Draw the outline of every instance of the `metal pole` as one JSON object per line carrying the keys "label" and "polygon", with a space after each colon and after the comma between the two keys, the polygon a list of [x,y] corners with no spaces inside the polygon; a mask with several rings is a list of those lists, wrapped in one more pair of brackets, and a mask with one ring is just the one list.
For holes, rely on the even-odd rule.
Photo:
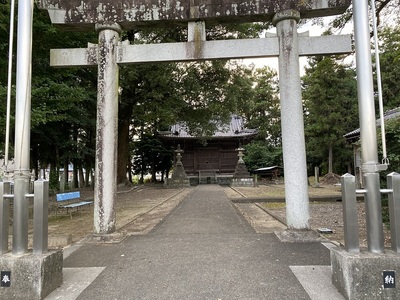
{"label": "metal pole", "polygon": [[28,201],[26,197],[27,193],[29,189],[29,176],[23,176],[19,175],[14,177],[14,194],[13,217],[13,236],[12,253],[16,255],[23,254],[27,253],[28,249],[28,230],[29,208]]}
{"label": "metal pole", "polygon": [[382,214],[381,201],[381,196],[379,182],[379,173],[368,173],[364,175],[366,192],[365,195],[366,217],[367,238],[368,246],[368,251],[375,253],[384,253],[384,242]]}
{"label": "metal pole", "polygon": [[119,36],[121,29],[119,25],[96,25],[96,28],[99,33],[99,41],[98,50],[99,54],[98,77],[97,112],[96,154],[94,206],[94,230],[95,234],[108,234],[115,232],[115,210],[116,188],[117,148],[118,122],[118,89],[119,75],[118,66],[116,62],[116,47],[119,41]]}
{"label": "metal pole", "polygon": [[386,168],[378,163],[378,155],[376,125],[372,69],[370,45],[368,10],[368,3],[364,0],[353,0],[353,6],[354,28],[356,56],[357,78],[359,111],[361,138],[362,169],[364,173],[364,186],[366,190],[365,198],[366,212],[368,249],[370,252],[381,253],[384,251],[380,187],[379,176],[378,171]]}
{"label": "metal pole", "polygon": [[389,215],[390,219],[391,243],[391,249],[399,254],[400,250],[400,174],[393,172],[387,176],[387,185],[388,189],[392,189],[392,192],[388,194]]}
{"label": "metal pole", "polygon": [[30,130],[31,108],[31,65],[32,43],[32,31],[33,9],[34,5],[33,0],[21,0],[18,6],[18,21],[17,56],[17,73],[16,84],[17,88],[16,97],[15,138],[15,159],[14,182],[14,200],[13,233],[13,254],[23,254],[27,252],[28,244],[28,202],[25,196],[29,192],[30,146]]}
{"label": "metal pole", "polygon": [[353,4],[354,8],[354,28],[356,52],[357,81],[358,85],[359,112],[361,133],[362,161],[364,167],[372,166],[371,171],[376,171],[375,167],[378,163],[377,139],[374,98],[373,84],[372,67],[370,45],[370,39],[368,13],[368,5],[366,0],[354,0]]}
{"label": "metal pole", "polygon": [[15,2],[16,1],[12,0],[10,6],[11,6],[10,17],[10,28],[9,45],[9,49],[8,72],[8,77],[7,100],[6,123],[5,151],[4,163],[6,168],[6,172],[8,173],[9,147],[10,115],[11,99],[12,77],[12,66],[13,48],[14,34],[14,30]]}
{"label": "metal pole", "polygon": [[287,223],[288,229],[309,229],[309,210],[308,187],[305,143],[304,130],[303,109],[301,93],[297,23],[300,18],[300,12],[293,10],[288,10],[277,13],[273,18],[273,22],[277,29],[277,33],[279,40],[279,78],[283,79],[279,81],[281,107],[282,139],[285,180],[286,209]]}
{"label": "metal pole", "polygon": [[34,184],[34,217],[33,240],[33,254],[45,254],[48,250],[48,210],[49,182],[42,180],[37,180]]}
{"label": "metal pole", "polygon": [[345,243],[344,247],[347,252],[359,252],[359,238],[358,215],[356,197],[355,177],[350,174],[346,174],[341,177],[342,197],[344,229],[344,239]]}
{"label": "metal pole", "polygon": [[376,17],[375,0],[371,0],[371,7],[373,23],[374,40],[375,52],[375,57],[376,69],[375,67],[377,78],[378,98],[380,118],[381,131],[382,149],[384,163],[388,163],[386,144],[385,126],[384,113],[382,93],[381,73],[379,53],[378,39],[377,26]]}
{"label": "metal pole", "polygon": [[9,194],[10,192],[10,182],[0,182],[0,255],[5,253],[8,252],[9,230],[9,213],[10,199],[4,197],[4,195]]}

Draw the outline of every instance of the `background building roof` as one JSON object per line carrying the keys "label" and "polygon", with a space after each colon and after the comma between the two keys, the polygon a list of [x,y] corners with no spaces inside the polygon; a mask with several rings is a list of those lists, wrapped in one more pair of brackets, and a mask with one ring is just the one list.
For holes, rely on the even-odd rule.
{"label": "background building roof", "polygon": [[[205,137],[208,139],[231,138],[242,138],[255,136],[259,131],[256,129],[248,129],[244,127],[244,122],[242,117],[236,115],[232,115],[231,119],[229,124],[225,124],[218,126],[216,132],[210,137]],[[187,125],[184,123],[178,123],[171,126],[169,131],[160,131],[159,135],[164,138],[175,139],[198,139],[198,136],[194,136],[190,134]]]}
{"label": "background building roof", "polygon": [[[384,115],[384,120],[386,121],[392,119],[396,119],[400,117],[400,107],[394,109],[386,111]],[[344,137],[348,140],[359,138],[360,134],[360,128],[358,128],[344,135]],[[380,127],[380,118],[376,120],[376,126],[379,127]]]}

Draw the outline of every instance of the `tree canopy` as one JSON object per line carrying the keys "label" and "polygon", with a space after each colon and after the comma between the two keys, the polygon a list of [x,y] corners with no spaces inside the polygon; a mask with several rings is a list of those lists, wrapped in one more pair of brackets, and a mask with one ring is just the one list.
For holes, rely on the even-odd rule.
{"label": "tree canopy", "polygon": [[[248,148],[249,158],[247,162],[253,166],[269,164],[281,164],[280,108],[277,73],[268,67],[257,69],[253,66],[242,65],[240,61],[214,61],[179,63],[164,63],[120,66],[120,79],[118,145],[118,183],[125,183],[132,172],[167,171],[171,158],[171,149],[164,149],[155,139],[157,132],[179,121],[185,122],[192,134],[202,138],[212,135],[218,124],[209,120],[223,122],[228,120],[231,113],[239,113],[247,122],[247,127],[260,129],[257,141]],[[38,173],[39,169],[50,166],[56,181],[58,170],[73,163],[75,176],[85,168],[89,176],[94,166],[97,74],[97,68],[74,68],[56,69],[49,66],[50,48],[85,48],[88,42],[97,43],[97,34],[93,32],[64,32],[51,25],[47,13],[34,8],[33,49],[31,166]],[[310,59],[303,81],[308,157],[312,165],[327,165],[330,149],[334,157],[332,169],[341,173],[344,163],[351,159],[341,138],[344,133],[357,127],[355,73],[352,68],[331,57],[316,57]],[[397,107],[399,102],[399,34],[398,26],[381,29],[381,61],[385,109]],[[187,40],[187,28],[159,28],[156,30],[145,28],[122,32],[122,39],[129,40],[131,44],[150,43],[181,42]],[[10,1],[2,1],[0,5],[0,69],[5,71],[0,73],[0,115],[5,116],[6,105],[9,21]],[[266,23],[232,24],[207,27],[207,40],[258,37],[271,25]],[[0,157],[4,148],[5,118],[0,118]],[[379,1],[383,9],[399,0]],[[158,154],[145,149],[158,149]],[[12,89],[14,97],[15,84]],[[11,115],[13,120],[14,106]]]}
{"label": "tree canopy", "polygon": [[311,58],[305,74],[302,78],[303,84],[303,97],[305,109],[305,129],[307,149],[308,156],[311,169],[315,166],[326,166],[326,172],[331,173],[335,171],[341,173],[347,171],[346,164],[352,163],[352,158],[350,150],[345,143],[344,134],[358,127],[357,95],[357,91],[355,71],[351,68],[341,64],[332,57],[324,56]]}

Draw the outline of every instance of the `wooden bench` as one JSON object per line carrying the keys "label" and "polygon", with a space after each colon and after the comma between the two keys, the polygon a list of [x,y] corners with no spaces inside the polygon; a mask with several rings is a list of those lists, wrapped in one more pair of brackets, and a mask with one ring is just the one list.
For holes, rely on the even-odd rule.
{"label": "wooden bench", "polygon": [[[68,210],[73,208],[77,208],[77,212],[81,206],[82,207],[88,205],[90,206],[93,202],[94,201],[80,201],[80,193],[78,190],[77,192],[73,192],[58,194],[56,195],[56,199],[58,203],[56,214],[57,216],[58,209],[61,208],[66,209],[68,215]],[[68,201],[68,203],[66,204],[61,204],[59,203],[64,201]],[[71,220],[72,218],[72,212],[70,212]]]}

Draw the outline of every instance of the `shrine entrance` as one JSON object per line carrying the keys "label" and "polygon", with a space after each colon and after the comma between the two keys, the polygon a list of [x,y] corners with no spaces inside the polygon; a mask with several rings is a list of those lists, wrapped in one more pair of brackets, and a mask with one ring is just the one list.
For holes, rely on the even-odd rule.
{"label": "shrine entrance", "polygon": [[[283,157],[284,163],[287,216],[288,229],[309,229],[309,208],[303,116],[300,79],[299,56],[321,55],[351,53],[351,36],[330,36],[312,37],[298,36],[297,25],[300,18],[309,18],[333,15],[342,13],[350,6],[351,0],[335,1],[304,1],[300,0],[284,1],[263,1],[259,2],[247,1],[155,1],[139,0],[131,2],[94,0],[73,3],[60,0],[40,0],[38,4],[43,9],[48,10],[52,23],[58,26],[78,30],[96,30],[99,35],[99,43],[86,49],[59,49],[51,51],[51,65],[57,67],[98,66],[98,90],[95,187],[94,230],[96,234],[108,234],[115,231],[115,220],[117,133],[118,64],[133,64],[149,62],[161,62],[262,57],[279,57],[279,66]],[[272,21],[277,30],[277,37],[239,40],[206,41],[205,23],[261,22]],[[188,41],[184,43],[175,43],[136,45],[131,45],[127,42],[120,42],[121,30],[144,26],[151,27],[188,25]],[[211,167],[213,161],[208,160]]]}

